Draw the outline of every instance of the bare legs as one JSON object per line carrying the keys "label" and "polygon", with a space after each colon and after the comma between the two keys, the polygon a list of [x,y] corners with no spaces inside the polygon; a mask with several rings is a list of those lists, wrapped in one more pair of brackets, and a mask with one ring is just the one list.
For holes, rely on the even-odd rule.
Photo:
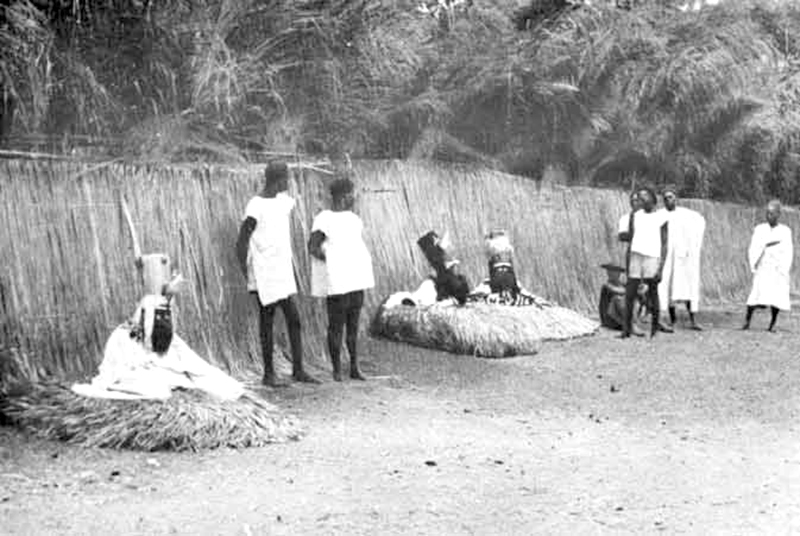
{"label": "bare legs", "polygon": [[[765,308],[768,306],[758,305],[749,305],[747,306],[745,322],[741,330],[749,330],[751,320],[755,309]],[[770,305],[771,315],[771,320],[767,331],[774,332],[775,330],[775,326],[780,310],[776,307]]]}
{"label": "bare legs", "polygon": [[658,293],[658,282],[653,279],[645,279],[644,281],[648,287],[648,294],[651,310],[651,332],[650,336],[653,337],[660,328],[664,332],[663,326],[660,326],[659,320],[660,308],[660,303]]}
{"label": "bare legs", "polygon": [[341,355],[342,337],[346,328],[345,344],[350,356],[350,378],[362,381],[366,379],[359,370],[357,356],[357,338],[360,313],[363,303],[363,291],[356,291],[344,294],[328,296],[326,302],[328,317],[328,331],[327,336],[328,348],[331,359],[334,380],[342,381],[341,368]]}
{"label": "bare legs", "polygon": [[634,309],[634,305],[637,294],[637,291],[641,280],[637,278],[630,278],[626,281],[625,290],[625,317],[622,331],[621,338],[629,338],[632,332]]}
{"label": "bare legs", "polygon": [[647,295],[648,307],[651,314],[651,337],[653,337],[658,330],[667,331],[672,331],[660,325],[659,320],[659,316],[660,304],[657,290],[658,286],[658,282],[654,279],[650,278],[645,279],[631,278],[626,283],[625,301],[626,305],[625,317],[625,321],[621,338],[628,338],[633,332],[633,324],[634,306],[639,285],[643,282],[647,285],[648,289]]}
{"label": "bare legs", "polygon": [[[702,331],[702,327],[696,322],[694,314],[691,308],[691,301],[686,301],[686,306],[687,312],[689,316],[690,322],[690,329],[697,331]],[[670,322],[670,324],[674,326],[676,322],[676,308],[673,304],[668,307],[668,311]]]}
{"label": "bare legs", "polygon": [[299,313],[295,304],[290,296],[282,300],[266,305],[259,304],[259,330],[262,349],[262,356],[264,363],[264,376],[262,381],[265,385],[274,386],[283,385],[278,381],[274,372],[273,355],[273,331],[275,310],[280,306],[283,312],[289,336],[292,358],[293,371],[292,376],[295,381],[310,383],[319,383],[319,381],[306,373],[303,368],[302,355],[301,323]]}

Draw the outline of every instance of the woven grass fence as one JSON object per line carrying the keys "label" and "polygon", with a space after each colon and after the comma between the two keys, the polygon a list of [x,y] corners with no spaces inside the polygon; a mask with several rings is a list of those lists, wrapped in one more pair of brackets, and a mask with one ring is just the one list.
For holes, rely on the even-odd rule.
{"label": "woven grass fence", "polygon": [[[12,356],[30,379],[47,374],[75,378],[94,374],[110,331],[130,314],[141,292],[133,260],[132,245],[119,204],[121,194],[127,198],[145,252],[166,252],[190,283],[178,299],[177,331],[201,355],[235,374],[261,367],[253,298],[249,296],[235,259],[234,246],[245,203],[261,186],[261,167],[248,167],[84,165],[69,162],[0,160],[0,257],[0,362]],[[415,288],[429,269],[414,241],[427,230],[450,231],[464,270],[474,284],[486,274],[482,235],[493,226],[508,229],[516,248],[519,280],[531,291],[561,305],[593,314],[603,273],[598,264],[623,258],[616,237],[617,218],[627,210],[627,196],[621,192],[586,189],[540,188],[526,179],[478,169],[418,162],[356,162],[355,179],[360,190],[357,210],[365,221],[366,239],[375,261],[377,287],[368,293],[363,323],[364,333],[377,306],[392,291]],[[685,203],[705,214],[708,222],[703,256],[703,292],[708,301],[744,300],[750,282],[744,255],[753,225],[762,218],[762,209],[695,201]],[[301,200],[295,215],[295,251],[301,293],[309,290],[309,262],[304,248],[314,214],[327,205],[323,175],[303,170],[292,187]],[[313,367],[326,368],[324,302],[305,296],[300,297],[306,358]],[[790,210],[783,219],[800,233],[798,214]],[[794,284],[799,284],[800,270],[794,270]]]}

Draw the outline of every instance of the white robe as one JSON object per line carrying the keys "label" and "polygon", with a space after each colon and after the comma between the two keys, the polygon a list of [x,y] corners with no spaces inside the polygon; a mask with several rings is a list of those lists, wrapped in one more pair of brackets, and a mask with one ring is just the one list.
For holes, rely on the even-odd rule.
{"label": "white robe", "polygon": [[[790,311],[790,274],[793,258],[792,232],[786,225],[779,224],[772,228],[768,223],[762,223],[755,227],[748,252],[748,259],[751,270],[754,274],[752,289],[747,301],[747,305],[759,305],[772,306],[782,310]],[[777,245],[767,247],[768,242],[779,241]]]}
{"label": "white robe", "polygon": [[658,287],[660,306],[665,311],[672,302],[687,301],[691,303],[691,311],[696,313],[699,309],[700,293],[700,263],[703,238],[706,224],[705,219],[699,212],[683,207],[677,207],[672,211],[665,211],[668,215],[668,242],[667,253],[661,282]]}
{"label": "white robe", "polygon": [[[240,382],[207,362],[192,350],[177,334],[173,333],[170,345],[165,354],[157,354],[152,350],[150,341],[153,328],[155,307],[169,302],[166,297],[158,295],[147,295],[141,301],[134,315],[129,321],[118,326],[110,335],[105,345],[103,359],[97,374],[89,384],[74,383],[72,390],[80,395],[97,398],[126,399],[169,399],[173,388],[200,389],[222,400],[235,400],[244,393],[244,387]],[[145,334],[143,342],[132,336],[132,329],[141,325]]]}
{"label": "white robe", "polygon": [[426,278],[415,292],[400,291],[393,294],[388,298],[384,304],[385,309],[401,305],[406,300],[416,306],[429,306],[437,303],[437,294],[434,282],[432,278]]}
{"label": "white robe", "polygon": [[115,329],[107,341],[98,374],[89,384],[74,384],[71,389],[80,395],[96,398],[127,399],[165,399],[171,396],[172,389],[179,387],[187,389],[200,389],[222,400],[235,400],[244,393],[244,386],[221,370],[208,363],[197,354],[178,336],[174,335],[168,351],[163,356],[152,352],[130,336],[130,328],[126,323]]}
{"label": "white robe", "polygon": [[256,220],[257,224],[251,235],[248,246],[247,271],[248,290],[257,292],[261,305],[274,303],[297,293],[293,262],[290,215],[295,205],[295,200],[284,193],[279,193],[275,197],[267,198],[257,196],[251,199],[246,208],[245,217],[251,217]]}

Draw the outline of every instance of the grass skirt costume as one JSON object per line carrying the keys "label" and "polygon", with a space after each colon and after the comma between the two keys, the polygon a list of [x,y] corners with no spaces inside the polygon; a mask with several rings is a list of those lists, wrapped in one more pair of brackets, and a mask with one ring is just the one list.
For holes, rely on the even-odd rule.
{"label": "grass skirt costume", "polygon": [[414,292],[402,292],[393,294],[382,304],[373,320],[372,331],[375,335],[420,346],[491,358],[507,357],[526,354],[536,354],[542,341],[567,339],[592,334],[598,329],[597,323],[574,311],[562,307],[527,291],[517,283],[513,262],[513,247],[504,231],[495,231],[487,236],[486,250],[490,277],[464,296],[460,290],[467,280],[453,269],[459,263],[447,251],[448,244],[432,232],[422,237],[418,243],[436,272]]}
{"label": "grass skirt costume", "polygon": [[303,434],[300,423],[260,397],[247,391],[240,382],[201,358],[174,332],[170,302],[174,280],[159,294],[148,294],[140,301],[133,317],[113,330],[107,341],[97,375],[88,383],[77,383],[70,386],[54,381],[20,385],[0,393],[0,421],[17,426],[40,437],[61,440],[85,446],[151,450],[196,450],[223,446],[246,447],[297,439]]}

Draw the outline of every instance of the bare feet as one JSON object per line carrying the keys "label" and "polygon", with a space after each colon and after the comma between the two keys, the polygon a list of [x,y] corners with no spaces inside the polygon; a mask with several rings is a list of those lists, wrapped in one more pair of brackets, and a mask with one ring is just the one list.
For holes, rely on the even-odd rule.
{"label": "bare feet", "polygon": [[689,328],[690,330],[699,331],[703,331],[703,328],[699,325],[696,323],[692,323]]}
{"label": "bare feet", "polygon": [[262,384],[266,386],[276,388],[287,387],[288,383],[284,381],[280,380],[273,374],[265,374],[262,379]]}
{"label": "bare feet", "polygon": [[334,381],[341,382],[342,380],[342,375],[340,371],[334,371],[332,374]]}
{"label": "bare feet", "polygon": [[674,333],[674,329],[671,327],[663,324],[659,322],[657,325],[657,330],[666,333]]}
{"label": "bare feet", "polygon": [[322,382],[305,372],[301,371],[302,372],[297,372],[292,374],[293,380],[297,382],[313,384],[319,384]]}
{"label": "bare feet", "polygon": [[741,330],[745,330],[743,331],[749,330],[750,326],[749,322],[747,323],[745,323],[741,328]]}
{"label": "bare feet", "polygon": [[366,377],[362,374],[358,368],[352,368],[350,372],[350,378],[356,380],[362,381],[366,381]]}

